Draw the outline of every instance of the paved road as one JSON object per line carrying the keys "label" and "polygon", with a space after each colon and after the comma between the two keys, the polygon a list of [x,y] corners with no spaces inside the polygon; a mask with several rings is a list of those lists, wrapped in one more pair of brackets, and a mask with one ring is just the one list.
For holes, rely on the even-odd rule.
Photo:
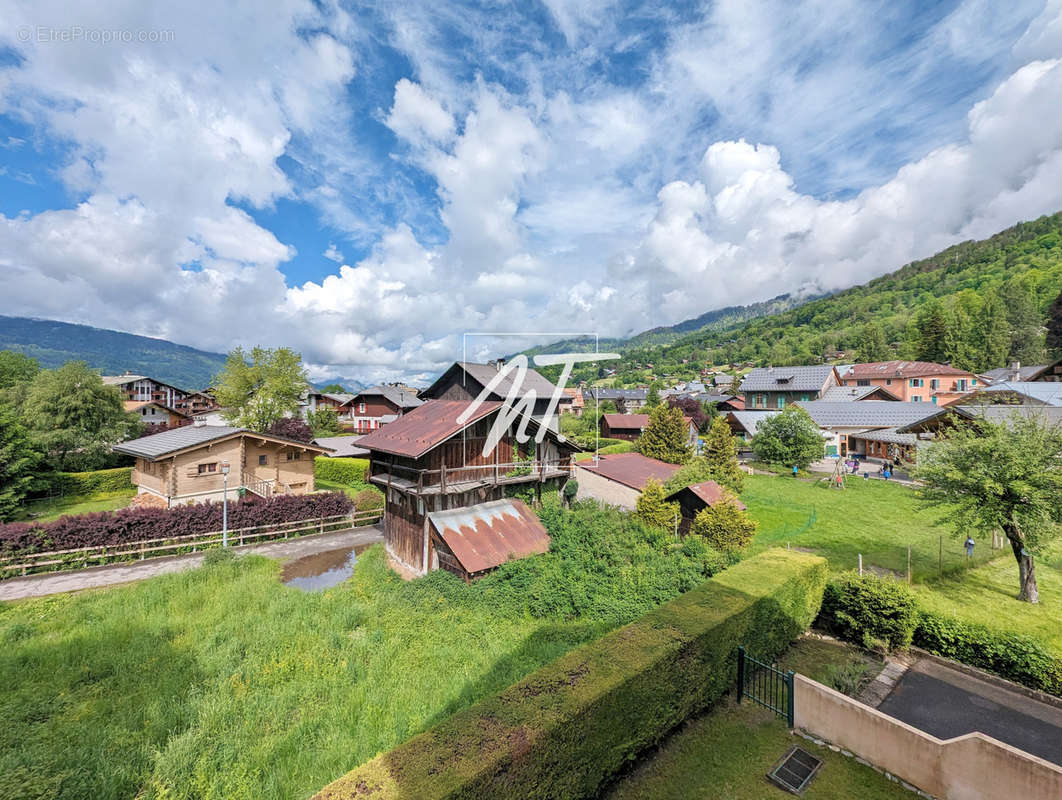
{"label": "paved road", "polygon": [[[0,582],[0,602],[118,584],[191,569],[199,566],[203,559],[203,553],[197,553],[101,566],[82,570],[42,574]],[[376,525],[232,548],[237,552],[250,553],[286,560],[328,550],[383,541],[382,529]]]}
{"label": "paved road", "polygon": [[977,731],[1062,766],[1062,709],[1030,698],[1020,693],[1002,688],[928,660],[924,659],[912,665],[878,709],[939,738],[946,739]]}

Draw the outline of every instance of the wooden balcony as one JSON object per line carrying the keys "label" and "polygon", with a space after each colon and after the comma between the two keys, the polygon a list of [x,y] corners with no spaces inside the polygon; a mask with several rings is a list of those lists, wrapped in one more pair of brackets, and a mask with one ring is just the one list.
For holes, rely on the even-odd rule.
{"label": "wooden balcony", "polygon": [[542,482],[550,479],[570,476],[572,468],[568,461],[524,461],[508,463],[451,467],[443,466],[439,469],[417,469],[394,464],[379,464],[380,470],[371,475],[369,479],[374,484],[387,488],[396,488],[404,492],[422,496],[462,493],[479,487]]}

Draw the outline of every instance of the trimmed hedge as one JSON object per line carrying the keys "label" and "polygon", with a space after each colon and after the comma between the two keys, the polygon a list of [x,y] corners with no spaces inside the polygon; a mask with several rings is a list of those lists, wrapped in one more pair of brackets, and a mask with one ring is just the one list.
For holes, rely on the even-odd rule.
{"label": "trimmed hedge", "polygon": [[929,652],[986,670],[1031,688],[1062,696],[1062,660],[1033,638],[1021,635],[1002,632],[942,615],[923,611],[914,634],[914,644]]}
{"label": "trimmed hedge", "polygon": [[909,586],[892,579],[866,574],[862,576],[847,575],[830,581],[826,587],[820,616],[816,624],[843,639],[857,643],[868,649],[873,649],[881,643],[887,649],[905,648],[910,645],[918,622],[918,610],[915,597]]}
{"label": "trimmed hedge", "polygon": [[72,495],[84,495],[108,492],[131,490],[135,488],[131,481],[131,467],[119,467],[117,468],[76,473],[60,472],[52,473],[42,476],[43,492],[47,494]]}
{"label": "trimmed hedge", "polygon": [[628,625],[567,654],[495,696],[483,700],[339,779],[318,793],[317,800],[425,798],[579,798],[593,796],[608,779],[681,722],[717,701],[735,680],[737,646],[745,645],[751,653],[770,660],[778,655],[817,616],[827,575],[826,560],[794,551],[772,550],[747,560]]}
{"label": "trimmed hedge", "polygon": [[[160,539],[218,531],[222,525],[222,502],[207,502],[168,509],[150,508],[129,508],[111,511],[65,516],[48,523],[12,523],[0,526],[0,555],[10,555],[104,545],[109,546],[147,540]],[[349,513],[354,504],[343,491],[300,495],[281,495],[266,500],[253,495],[228,504],[228,525],[233,529],[339,515]]]}
{"label": "trimmed hedge", "polygon": [[365,483],[369,464],[369,459],[340,457],[336,458],[330,458],[326,456],[317,456],[315,460],[315,478],[324,480],[348,486],[355,486]]}

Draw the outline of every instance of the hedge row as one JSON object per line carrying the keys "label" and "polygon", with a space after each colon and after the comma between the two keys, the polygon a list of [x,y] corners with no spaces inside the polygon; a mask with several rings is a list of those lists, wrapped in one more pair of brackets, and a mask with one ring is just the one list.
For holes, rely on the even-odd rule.
{"label": "hedge row", "polygon": [[[109,546],[146,540],[163,539],[210,532],[220,530],[222,525],[222,505],[219,501],[168,508],[133,508],[77,515],[68,515],[48,523],[12,523],[0,526],[0,556],[95,546]],[[349,513],[353,506],[352,500],[342,491],[302,495],[281,495],[267,500],[251,495],[228,505],[228,523],[230,529],[282,523]]]}
{"label": "hedge row", "polygon": [[1062,660],[1033,638],[998,631],[938,614],[922,611],[914,636],[914,644],[929,652],[989,671],[1027,687],[1062,696]]}
{"label": "hedge row", "polygon": [[131,467],[119,467],[117,468],[75,473],[61,472],[51,473],[41,477],[42,493],[53,495],[83,495],[128,490],[135,488],[131,482]]}
{"label": "hedge row", "polygon": [[339,457],[331,458],[324,456],[317,456],[315,460],[315,478],[349,486],[354,486],[365,483],[369,465],[369,459]]}
{"label": "hedge row", "polygon": [[735,680],[737,646],[745,645],[751,653],[771,660],[815,619],[828,573],[825,560],[807,554],[773,550],[739,564],[632,623],[592,643],[572,651],[499,694],[486,699],[360,767],[322,790],[317,800],[424,798],[580,798],[593,796],[608,779],[681,722],[717,701]]}

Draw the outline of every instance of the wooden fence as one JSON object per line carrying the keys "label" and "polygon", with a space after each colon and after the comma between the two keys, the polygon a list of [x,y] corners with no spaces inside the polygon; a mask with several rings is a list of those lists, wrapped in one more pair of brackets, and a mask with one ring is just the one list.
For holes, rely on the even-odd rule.
{"label": "wooden fence", "polygon": [[[222,544],[222,530],[203,533],[156,539],[27,554],[23,553],[0,557],[0,579],[37,573],[75,569],[118,561],[127,561],[193,552]],[[228,530],[229,545],[237,546],[276,539],[285,539],[312,534],[318,534],[371,524],[382,518],[382,508],[325,517],[279,523],[274,523]]]}

